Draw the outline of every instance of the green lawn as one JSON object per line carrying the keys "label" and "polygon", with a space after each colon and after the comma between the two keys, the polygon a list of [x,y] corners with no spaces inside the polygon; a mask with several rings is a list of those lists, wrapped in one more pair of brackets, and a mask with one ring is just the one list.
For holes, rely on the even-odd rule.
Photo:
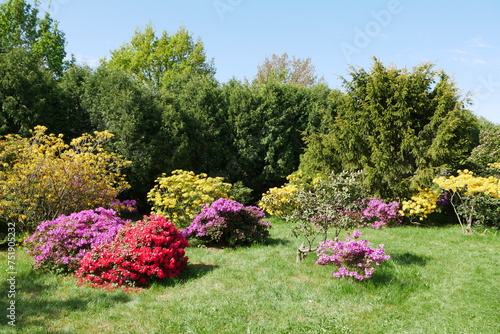
{"label": "green lawn", "polygon": [[300,264],[295,264],[295,251],[301,240],[289,237],[287,224],[273,219],[272,238],[270,244],[236,249],[188,248],[189,267],[180,277],[131,294],[119,291],[108,292],[103,289],[77,287],[74,277],[61,277],[31,270],[31,258],[19,247],[17,252],[16,299],[16,332],[7,325],[8,289],[7,252],[0,252],[0,312],[2,333],[253,333],[476,333],[500,333],[500,237],[494,232],[481,235],[464,236],[458,226],[425,228],[413,227],[400,227],[383,230],[362,229],[365,238],[377,245],[384,242],[386,252],[393,257],[376,271],[373,278],[362,282],[332,277],[333,267],[314,265],[316,256],[312,253]]}

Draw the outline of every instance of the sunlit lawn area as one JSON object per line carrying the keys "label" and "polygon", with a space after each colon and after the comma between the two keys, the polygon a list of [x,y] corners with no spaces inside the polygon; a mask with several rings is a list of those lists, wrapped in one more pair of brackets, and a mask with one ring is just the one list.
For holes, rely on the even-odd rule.
{"label": "sunlit lawn area", "polygon": [[0,252],[1,278],[0,313],[3,333],[358,333],[500,333],[500,242],[496,232],[469,236],[463,235],[458,226],[425,228],[417,227],[401,227],[378,230],[363,228],[364,237],[376,245],[384,243],[386,252],[393,257],[377,270],[372,279],[360,282],[350,279],[332,278],[333,267],[315,265],[316,255],[311,253],[302,263],[295,264],[295,251],[301,241],[289,235],[289,227],[283,221],[273,220],[272,238],[268,244],[236,249],[188,248],[189,267],[179,278],[154,285],[137,293],[111,292],[95,288],[79,287],[72,276],[63,277],[31,270],[32,259],[19,246],[17,250],[16,301],[16,331],[7,325],[8,288],[7,255],[5,251]]}

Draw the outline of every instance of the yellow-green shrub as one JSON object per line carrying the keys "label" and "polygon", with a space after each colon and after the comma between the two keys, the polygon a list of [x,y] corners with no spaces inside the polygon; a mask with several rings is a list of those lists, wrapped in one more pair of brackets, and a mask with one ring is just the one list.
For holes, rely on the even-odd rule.
{"label": "yellow-green shrub", "polygon": [[[455,213],[464,233],[469,234],[473,233],[472,226],[477,223],[488,223],[498,227],[500,219],[500,179],[496,177],[492,176],[485,177],[475,176],[473,172],[468,170],[458,170],[457,176],[443,177],[438,177],[433,180],[439,187],[450,192],[450,201],[454,209]],[[498,164],[491,164],[490,167],[499,168]]]}
{"label": "yellow-green shrub", "polygon": [[287,184],[280,187],[271,188],[263,195],[261,199],[258,203],[258,206],[269,214],[275,216],[282,218],[287,214],[291,212],[296,207],[297,203],[295,197],[298,190],[298,186],[291,184]]}
{"label": "yellow-green shrub", "polygon": [[0,218],[13,221],[20,232],[32,232],[39,223],[48,220],[52,220],[62,214],[68,214],[101,206],[109,206],[110,202],[115,199],[119,193],[129,187],[121,170],[130,163],[114,153],[106,152],[102,145],[114,135],[106,131],[93,133],[95,135],[85,134],[71,141],[69,145],[64,142],[63,135],[45,134],[47,127],[37,126],[32,132],[32,137],[27,139],[16,135],[9,135],[5,137],[3,149],[0,149]]}
{"label": "yellow-green shrub", "polygon": [[261,199],[258,203],[259,207],[270,215],[276,216],[282,218],[292,212],[297,207],[296,195],[299,190],[309,189],[318,184],[321,177],[316,177],[314,178],[300,170],[298,170],[287,176],[288,182],[280,187],[276,187],[270,188],[267,192],[263,194]]}
{"label": "yellow-green shrub", "polygon": [[149,192],[147,196],[148,200],[152,205],[152,212],[165,217],[172,221],[179,228],[184,228],[190,225],[195,216],[201,211],[204,205],[208,205],[216,200],[220,198],[228,198],[232,185],[228,183],[224,183],[222,177],[208,177],[206,173],[196,174],[192,171],[174,170],[171,176],[164,174],[155,181],[157,184]]}

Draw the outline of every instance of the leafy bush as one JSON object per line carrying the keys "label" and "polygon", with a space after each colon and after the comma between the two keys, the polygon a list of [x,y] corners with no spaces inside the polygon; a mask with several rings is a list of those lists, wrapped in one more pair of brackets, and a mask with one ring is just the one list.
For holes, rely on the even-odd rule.
{"label": "leafy bush", "polygon": [[34,255],[35,269],[46,269],[59,273],[76,271],[79,267],[79,262],[88,251],[93,247],[111,242],[119,231],[125,224],[123,220],[116,216],[116,211],[110,209],[98,208],[94,210],[86,210],[66,216],[62,215],[54,220],[44,222],[38,226],[35,233],[25,240],[25,244],[28,249],[28,253]]}
{"label": "leafy bush", "polygon": [[85,134],[71,141],[69,145],[65,144],[61,135],[45,135],[46,127],[38,126],[34,129],[32,138],[26,139],[16,136],[8,136],[7,141],[13,144],[0,151],[0,214],[14,221],[20,232],[33,232],[39,223],[48,220],[52,220],[61,215],[108,205],[122,191],[130,187],[120,171],[130,163],[116,154],[106,152],[102,145],[114,135],[107,132],[94,132],[94,135]]}
{"label": "leafy bush", "polygon": [[290,214],[294,210],[297,205],[296,196],[298,190],[297,186],[290,184],[279,187],[270,188],[262,197],[258,204],[258,206],[266,212],[277,217],[282,218]]}
{"label": "leafy bush", "polygon": [[177,276],[186,268],[188,259],[183,248],[188,247],[188,242],[174,225],[163,217],[157,215],[145,216],[142,220],[128,224],[122,229],[113,242],[95,247],[85,255],[81,262],[81,266],[77,273],[80,285],[88,281],[93,286],[112,288],[117,286],[140,287],[146,287],[155,279],[164,279]]}
{"label": "leafy bush", "polygon": [[389,260],[390,256],[385,254],[383,249],[384,245],[382,244],[377,248],[370,248],[371,243],[366,240],[356,240],[363,235],[358,231],[353,231],[352,235],[347,235],[346,242],[340,242],[338,238],[321,242],[318,248],[318,259],[315,264],[325,265],[332,264],[338,267],[338,271],[333,273],[333,277],[353,277],[359,280],[370,278],[375,270],[375,265],[381,265],[383,261]]}
{"label": "leafy bush", "polygon": [[171,176],[167,177],[164,174],[156,180],[156,184],[147,195],[148,201],[152,203],[152,213],[161,215],[172,221],[178,228],[185,228],[191,223],[196,215],[200,212],[204,205],[207,205],[219,198],[227,198],[232,185],[228,183],[223,183],[223,178],[219,177],[212,178],[203,173],[199,174],[181,170],[174,170]]}
{"label": "leafy bush", "polygon": [[478,224],[489,224],[498,227],[500,219],[500,211],[498,208],[500,204],[500,178],[492,176],[486,177],[475,176],[473,172],[468,170],[458,170],[457,176],[439,177],[433,180],[442,189],[450,192],[449,199],[464,233],[469,234],[474,233],[472,227]]}
{"label": "leafy bush", "polygon": [[366,206],[361,212],[361,216],[363,223],[357,227],[369,226],[376,229],[380,229],[384,228],[389,225],[397,223],[401,220],[401,216],[399,213],[399,203],[396,201],[391,201],[386,203],[385,201],[375,198],[370,198],[364,201],[364,203]]}
{"label": "leafy bush", "polygon": [[254,206],[245,206],[240,203],[230,199],[221,198],[215,201],[209,206],[205,206],[199,215],[198,214],[190,226],[181,233],[188,238],[196,238],[206,244],[225,246],[237,246],[246,245],[263,242],[269,237],[269,230],[270,224],[262,220],[265,216],[264,212],[259,208]]}
{"label": "leafy bush", "polygon": [[439,202],[441,191],[437,189],[425,188],[419,188],[419,193],[413,196],[408,200],[402,202],[402,207],[399,212],[401,215],[410,219],[418,219],[422,221],[428,217],[427,216],[436,211]]}
{"label": "leafy bush", "polygon": [[333,229],[336,237],[343,230],[351,230],[360,224],[361,220],[362,199],[365,198],[365,193],[361,183],[361,172],[343,172],[338,174],[331,173],[327,179],[322,179],[316,180],[310,190],[302,190],[298,191],[296,196],[297,206],[285,219],[294,223],[292,233],[296,236],[301,236],[305,238],[308,245],[305,249],[301,246],[300,251],[312,251],[316,245],[316,239],[321,236],[325,241],[329,232]]}
{"label": "leafy bush", "polygon": [[479,145],[474,148],[469,156],[468,160],[479,166],[485,166],[489,163],[494,163],[500,161],[500,128],[494,128],[489,130],[481,130],[479,138]]}

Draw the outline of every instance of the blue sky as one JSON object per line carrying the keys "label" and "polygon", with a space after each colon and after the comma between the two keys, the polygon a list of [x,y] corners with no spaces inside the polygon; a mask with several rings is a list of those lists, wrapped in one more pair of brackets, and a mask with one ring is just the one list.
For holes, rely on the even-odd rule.
{"label": "blue sky", "polygon": [[292,0],[144,0],[41,0],[41,9],[47,8],[52,17],[59,22],[60,28],[66,35],[68,53],[74,54],[79,61],[94,65],[113,50],[130,40],[135,30],[152,22],[158,33],[165,30],[172,34],[182,26],[204,42],[207,56],[214,60],[218,80],[223,83],[233,77],[253,79],[257,67],[268,55],[285,53],[300,58],[311,58],[319,76],[323,76],[331,88],[341,88],[339,76],[347,76],[349,65],[370,69],[374,55],[385,64],[410,68],[429,61],[453,77],[464,98],[467,92],[473,92],[474,105],[469,108],[478,115],[500,124],[500,0],[459,1],[397,0],[318,0],[309,2]]}

